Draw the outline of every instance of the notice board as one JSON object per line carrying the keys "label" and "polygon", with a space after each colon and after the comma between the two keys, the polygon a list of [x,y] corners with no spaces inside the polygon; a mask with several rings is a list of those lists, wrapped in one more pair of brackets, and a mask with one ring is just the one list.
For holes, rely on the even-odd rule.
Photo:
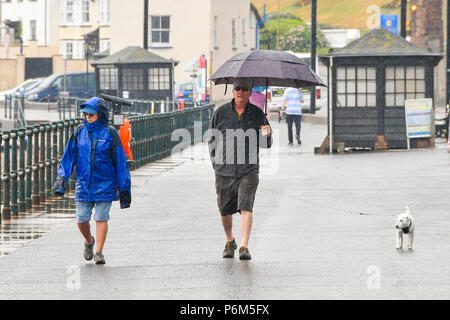
{"label": "notice board", "polygon": [[409,139],[416,138],[431,137],[431,119],[433,102],[432,98],[425,98],[423,99],[411,99],[405,100],[405,108],[406,128],[408,147],[409,149]]}

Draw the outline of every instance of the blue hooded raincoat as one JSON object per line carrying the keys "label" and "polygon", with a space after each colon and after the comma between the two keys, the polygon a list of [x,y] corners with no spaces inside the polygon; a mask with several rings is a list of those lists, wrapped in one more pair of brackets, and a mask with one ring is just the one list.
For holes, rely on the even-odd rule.
{"label": "blue hooded raincoat", "polygon": [[80,106],[81,108],[88,107],[95,109],[99,116],[98,120],[90,124],[86,121],[78,126],[70,138],[58,169],[58,177],[64,177],[66,183],[72,174],[75,166],[76,168],[76,176],[75,201],[87,201],[91,202],[102,201],[114,201],[119,199],[119,191],[128,191],[131,195],[131,182],[129,170],[127,166],[127,159],[120,138],[116,129],[108,124],[108,109],[105,105],[104,100],[96,97],[89,100]]}

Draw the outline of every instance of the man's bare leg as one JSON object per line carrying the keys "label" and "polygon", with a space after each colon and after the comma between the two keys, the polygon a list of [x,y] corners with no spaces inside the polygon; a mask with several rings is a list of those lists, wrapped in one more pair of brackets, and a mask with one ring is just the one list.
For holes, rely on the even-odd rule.
{"label": "man's bare leg", "polygon": [[221,215],[221,221],[226,235],[227,241],[231,241],[235,238],[234,237],[232,233],[232,228],[233,216],[231,215],[227,215],[225,216]]}
{"label": "man's bare leg", "polygon": [[243,211],[242,209],[241,214],[241,233],[242,235],[241,246],[248,248],[248,244],[251,231],[252,227],[252,222],[253,218],[252,213],[251,211]]}

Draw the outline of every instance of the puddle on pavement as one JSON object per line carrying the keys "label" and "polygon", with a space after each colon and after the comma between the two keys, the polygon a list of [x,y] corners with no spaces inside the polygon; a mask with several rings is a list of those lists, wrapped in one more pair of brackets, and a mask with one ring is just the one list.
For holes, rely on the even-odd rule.
{"label": "puddle on pavement", "polygon": [[0,257],[8,255],[21,248],[31,241],[39,238],[46,233],[52,230],[56,227],[68,221],[72,220],[75,216],[75,211],[76,205],[72,194],[67,195],[69,196],[59,199],[53,199],[49,200],[28,212],[16,215],[12,215],[10,220],[3,220],[0,226]]}

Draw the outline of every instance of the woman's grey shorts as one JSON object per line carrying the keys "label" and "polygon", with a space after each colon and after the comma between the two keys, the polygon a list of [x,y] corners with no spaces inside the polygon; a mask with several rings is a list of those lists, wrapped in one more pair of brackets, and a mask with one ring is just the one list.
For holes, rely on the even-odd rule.
{"label": "woman's grey shorts", "polygon": [[233,177],[220,176],[216,174],[215,187],[216,185],[217,201],[219,210],[222,216],[231,215],[237,212],[246,211],[253,211],[253,206],[256,192],[259,181],[258,173],[252,173],[237,179]]}

